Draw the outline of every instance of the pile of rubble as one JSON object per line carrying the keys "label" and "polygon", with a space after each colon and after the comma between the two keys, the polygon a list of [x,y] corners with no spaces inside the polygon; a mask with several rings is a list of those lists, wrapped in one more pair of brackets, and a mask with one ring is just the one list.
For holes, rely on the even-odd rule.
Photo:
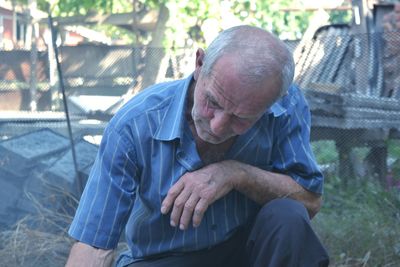
{"label": "pile of rubble", "polygon": [[8,229],[19,220],[27,215],[40,212],[40,206],[57,213],[61,210],[73,213],[74,207],[67,207],[67,201],[71,199],[79,199],[80,193],[77,176],[83,184],[85,183],[97,153],[98,147],[82,139],[75,140],[75,148],[77,159],[78,175],[75,170],[69,139],[49,129],[42,129],[37,131],[8,139],[0,142],[0,228]]}

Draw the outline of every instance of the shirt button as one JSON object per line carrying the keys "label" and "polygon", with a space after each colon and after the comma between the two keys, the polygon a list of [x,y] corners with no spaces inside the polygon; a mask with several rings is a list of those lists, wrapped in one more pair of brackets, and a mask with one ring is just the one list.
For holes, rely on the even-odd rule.
{"label": "shirt button", "polygon": [[211,226],[211,230],[216,231],[217,229],[217,224],[212,224]]}

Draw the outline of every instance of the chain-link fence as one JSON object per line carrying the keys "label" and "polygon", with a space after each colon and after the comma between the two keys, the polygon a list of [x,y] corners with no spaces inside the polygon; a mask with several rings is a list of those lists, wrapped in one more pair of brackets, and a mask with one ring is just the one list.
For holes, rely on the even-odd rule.
{"label": "chain-link fence", "polygon": [[[20,242],[18,249],[24,249],[28,244],[35,248],[25,252],[26,258],[34,257],[46,266],[62,265],[65,258],[65,246],[72,241],[65,238],[65,229],[68,225],[79,198],[81,184],[85,182],[97,152],[97,145],[107,121],[133,95],[152,83],[181,78],[189,74],[194,68],[193,48],[171,50],[85,44],[81,46],[60,48],[60,60],[72,127],[74,150],[68,135],[64,106],[61,100],[59,79],[54,58],[46,52],[39,52],[33,73],[30,51],[0,51],[0,191],[0,229],[4,230],[1,236],[4,249],[16,242]],[[309,103],[312,114],[312,137],[314,151],[327,179],[338,179],[344,187],[354,187],[371,180],[377,181],[385,187],[400,187],[400,73],[399,32],[377,32],[369,34],[353,34],[347,25],[322,27],[311,40],[289,43],[294,53],[297,71],[295,81],[302,89]],[[51,251],[23,241],[29,236],[15,236],[15,227],[21,231],[29,229],[43,240],[53,240],[51,253],[58,249],[62,253],[52,259],[40,257]],[[20,258],[11,258],[12,265],[28,264]],[[38,255],[28,254],[36,249],[41,251]],[[60,232],[64,237],[54,239]],[[36,77],[32,83],[32,74]]]}

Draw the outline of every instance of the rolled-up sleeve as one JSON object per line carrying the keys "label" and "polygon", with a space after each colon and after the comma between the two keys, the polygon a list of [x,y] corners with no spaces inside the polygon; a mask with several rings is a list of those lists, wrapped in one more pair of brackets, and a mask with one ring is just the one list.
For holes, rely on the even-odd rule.
{"label": "rolled-up sleeve", "polygon": [[291,97],[287,97],[283,100],[287,110],[279,119],[275,131],[275,140],[278,141],[274,144],[273,155],[273,167],[275,171],[289,175],[297,182],[306,189],[319,194],[323,194],[323,183],[324,179],[311,148],[310,141],[310,136],[311,114],[307,103],[302,93],[298,88],[293,86],[289,95]]}
{"label": "rolled-up sleeve", "polygon": [[123,230],[134,202],[135,195],[137,171],[136,156],[132,143],[128,142],[126,138],[110,126],[108,126],[104,133],[97,157],[91,171],[74,218],[69,230],[70,236],[79,241],[101,249],[111,249],[117,246],[120,235]]}

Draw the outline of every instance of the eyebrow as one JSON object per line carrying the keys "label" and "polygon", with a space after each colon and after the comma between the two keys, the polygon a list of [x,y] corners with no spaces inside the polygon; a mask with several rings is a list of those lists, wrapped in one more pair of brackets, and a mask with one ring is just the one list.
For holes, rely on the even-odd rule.
{"label": "eyebrow", "polygon": [[[259,115],[260,114],[254,115],[246,115],[236,114],[232,113],[233,116],[239,119],[246,120],[250,120],[258,117]],[[222,107],[218,102],[216,98],[208,91],[206,93],[206,97],[209,99],[207,100],[211,102],[215,105],[220,108],[222,108]]]}

